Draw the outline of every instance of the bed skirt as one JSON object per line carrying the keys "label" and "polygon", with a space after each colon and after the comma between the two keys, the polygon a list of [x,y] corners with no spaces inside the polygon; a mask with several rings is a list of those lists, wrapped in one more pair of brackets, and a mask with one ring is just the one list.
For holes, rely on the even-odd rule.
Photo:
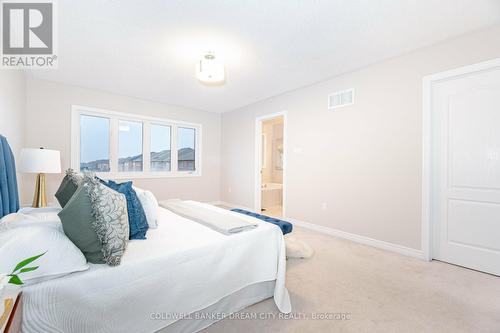
{"label": "bed skirt", "polygon": [[[215,304],[195,312],[191,313],[187,319],[181,319],[156,332],[159,333],[187,333],[198,332],[224,318],[218,318],[218,314],[229,314],[237,312],[251,305],[255,304],[273,296],[275,285],[275,281],[264,282],[253,284],[223,298]],[[159,318],[155,320],[160,320],[163,314],[160,312],[155,315]]]}

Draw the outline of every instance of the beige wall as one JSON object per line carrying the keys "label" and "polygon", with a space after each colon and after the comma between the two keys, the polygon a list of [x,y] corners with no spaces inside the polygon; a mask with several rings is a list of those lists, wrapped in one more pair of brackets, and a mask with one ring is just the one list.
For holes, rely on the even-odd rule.
{"label": "beige wall", "polygon": [[[50,149],[56,149],[61,151],[62,169],[70,168],[70,130],[71,108],[72,104],[101,108],[110,110],[199,123],[203,125],[202,160],[202,176],[196,177],[149,179],[138,179],[133,181],[135,185],[152,190],[159,199],[178,198],[186,198],[203,201],[212,201],[219,200],[220,190],[220,152],[221,118],[220,114],[211,113],[151,102],[113,94],[29,78],[27,82],[26,127],[26,138],[25,143],[27,147],[44,147]],[[47,193],[51,202],[63,175],[48,175]],[[24,178],[27,186],[31,189],[34,185],[34,177],[25,174]],[[22,202],[31,202],[31,192],[25,194],[22,198]]]}
{"label": "beige wall", "polygon": [[[26,79],[24,73],[19,70],[0,70],[0,133],[7,138],[17,162],[19,161],[19,154],[21,149],[24,145],[25,131],[25,112],[26,90]],[[19,181],[19,190],[23,195],[23,185]]]}
{"label": "beige wall", "polygon": [[[304,88],[269,99],[222,115],[222,200],[248,207],[254,206],[255,117],[284,110],[288,112],[286,135],[287,139],[286,202],[287,216],[312,223],[417,249],[421,249],[421,206],[422,78],[426,75],[494,58],[500,57],[500,26],[461,37],[442,44],[415,52]],[[326,107],[328,93],[348,88],[356,88],[356,104],[330,112]]]}

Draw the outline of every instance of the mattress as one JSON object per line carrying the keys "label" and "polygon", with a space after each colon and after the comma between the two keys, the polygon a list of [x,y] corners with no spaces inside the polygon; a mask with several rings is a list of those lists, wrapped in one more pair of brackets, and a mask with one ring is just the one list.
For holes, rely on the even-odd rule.
{"label": "mattress", "polygon": [[[160,207],[158,228],[148,231],[147,240],[131,240],[120,266],[92,265],[88,271],[75,273],[56,279],[25,287],[23,291],[23,332],[155,332],[175,322],[182,316],[207,308],[227,296],[255,283],[275,280],[274,299],[281,312],[291,312],[289,296],[285,286],[285,251],[283,235],[277,226],[249,217],[250,221],[258,223],[258,227],[252,230],[229,236],[221,234],[202,225],[179,216]],[[160,320],[153,319],[154,313],[164,313],[167,317]],[[225,214],[238,214],[211,206],[210,207]]]}

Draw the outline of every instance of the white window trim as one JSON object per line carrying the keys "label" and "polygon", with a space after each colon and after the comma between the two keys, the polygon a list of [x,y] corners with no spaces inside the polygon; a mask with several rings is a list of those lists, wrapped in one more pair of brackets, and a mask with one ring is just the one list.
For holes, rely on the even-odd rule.
{"label": "white window trim", "polygon": [[[78,105],[71,105],[71,168],[79,172],[80,170],[80,116],[85,115],[110,118],[110,172],[99,172],[95,174],[102,179],[126,179],[188,177],[198,177],[202,175],[202,125],[188,122],[139,115],[108,110],[97,108]],[[118,120],[143,122],[143,172],[118,172]],[[171,171],[150,171],[150,128],[151,124],[171,126]],[[176,144],[178,127],[184,127],[196,129],[195,146],[195,171],[177,171],[177,151]]]}

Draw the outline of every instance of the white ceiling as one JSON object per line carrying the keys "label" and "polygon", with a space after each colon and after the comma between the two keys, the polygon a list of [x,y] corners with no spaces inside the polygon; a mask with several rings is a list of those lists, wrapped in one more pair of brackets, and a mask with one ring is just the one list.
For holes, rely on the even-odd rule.
{"label": "white ceiling", "polygon": [[[35,77],[181,106],[214,112],[226,112],[287,91],[294,89],[471,31],[483,28],[500,22],[500,0],[264,0],[260,1],[228,0],[132,1],[104,0],[58,0],[59,44],[59,69],[32,71]],[[213,50],[226,64],[227,81],[223,86],[205,87],[196,80],[194,70],[197,59],[207,50]]]}

